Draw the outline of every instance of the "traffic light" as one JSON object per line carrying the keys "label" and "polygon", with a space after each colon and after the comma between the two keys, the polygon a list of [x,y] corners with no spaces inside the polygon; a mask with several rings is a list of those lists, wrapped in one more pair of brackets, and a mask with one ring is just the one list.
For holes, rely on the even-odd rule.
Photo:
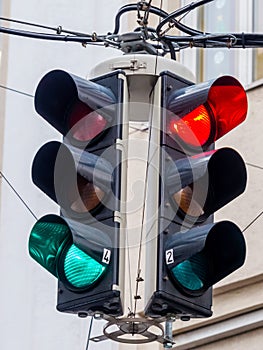
{"label": "traffic light", "polygon": [[235,150],[227,147],[215,150],[214,142],[244,121],[247,113],[247,96],[241,84],[233,77],[225,76],[203,83],[195,84],[169,72],[162,72],[159,78],[159,84],[161,107],[159,129],[159,170],[158,219],[156,243],[152,243],[157,255],[156,276],[145,310],[146,315],[152,317],[174,316],[186,320],[195,317],[208,317],[212,315],[212,286],[219,281],[243,265],[246,253],[245,241],[242,233],[236,224],[229,221],[214,222],[213,213],[224,206],[245,191],[247,176],[244,161]]}
{"label": "traffic light", "polygon": [[124,218],[121,206],[125,193],[121,187],[121,175],[125,170],[123,162],[123,139],[126,134],[126,124],[122,104],[125,92],[125,76],[119,72],[111,73],[89,81],[61,70],[55,70],[46,74],[41,80],[36,90],[35,99],[35,110],[63,136],[63,143],[51,141],[41,147],[34,158],[32,168],[32,180],[40,189],[60,206],[60,215],[45,215],[33,226],[29,240],[29,253],[35,260],[58,279],[58,293],[57,310],[64,312],[76,313],[83,317],[96,312],[117,316],[122,314],[121,286],[124,269],[123,264],[122,236],[120,232],[123,227]]}

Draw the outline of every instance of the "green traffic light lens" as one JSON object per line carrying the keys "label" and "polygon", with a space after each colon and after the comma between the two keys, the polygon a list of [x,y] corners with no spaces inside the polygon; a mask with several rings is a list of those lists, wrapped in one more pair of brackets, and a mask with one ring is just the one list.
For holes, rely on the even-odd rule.
{"label": "green traffic light lens", "polygon": [[105,269],[105,267],[77,247],[73,243],[69,248],[65,255],[64,262],[64,271],[65,277],[67,281],[74,289],[81,290],[86,289],[93,285],[97,281],[99,280]]}
{"label": "green traffic light lens", "polygon": [[87,289],[99,280],[106,268],[106,267],[90,256],[73,244],[72,239],[72,233],[70,228],[64,219],[56,215],[48,215],[41,218],[32,228],[29,240],[29,252],[32,258],[38,262],[42,266],[60,280],[70,289],[80,291]]}
{"label": "green traffic light lens", "polygon": [[209,277],[209,272],[208,265],[206,259],[203,254],[197,253],[189,259],[182,262],[174,267],[171,271],[173,276],[179,284],[185,291],[194,292],[199,292],[203,291],[206,286],[206,283]]}
{"label": "green traffic light lens", "polygon": [[54,216],[50,215],[42,218],[34,225],[31,231],[28,246],[31,257],[39,263],[43,267],[55,276],[57,277],[57,260],[64,245],[71,237],[71,233],[69,227],[65,224],[64,224],[60,218],[54,220]]}

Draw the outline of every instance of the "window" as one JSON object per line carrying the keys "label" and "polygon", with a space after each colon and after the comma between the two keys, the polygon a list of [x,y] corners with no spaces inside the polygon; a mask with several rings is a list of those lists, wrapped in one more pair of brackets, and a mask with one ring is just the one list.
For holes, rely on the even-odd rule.
{"label": "window", "polygon": [[[263,6],[263,1],[261,0],[254,0],[253,3],[253,32],[258,33],[263,33],[263,20],[262,16]],[[257,80],[263,78],[263,48],[253,49],[253,80]]]}
{"label": "window", "polygon": [[[199,26],[203,31],[216,33],[237,32],[238,25],[237,21],[238,17],[236,14],[236,8],[238,5],[236,0],[216,0],[201,8],[198,17]],[[198,56],[199,64],[198,80],[207,80],[225,74],[238,75],[238,60],[239,58],[237,49],[219,48],[209,48],[211,49],[199,50],[199,54]]]}

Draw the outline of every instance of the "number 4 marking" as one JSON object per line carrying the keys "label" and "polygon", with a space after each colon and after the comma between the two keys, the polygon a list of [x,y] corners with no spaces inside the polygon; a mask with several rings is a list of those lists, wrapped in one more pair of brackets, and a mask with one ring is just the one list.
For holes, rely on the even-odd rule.
{"label": "number 4 marking", "polygon": [[173,263],[174,263],[173,249],[169,249],[171,250],[166,250],[166,263],[167,265]]}
{"label": "number 4 marking", "polygon": [[102,262],[108,264],[110,263],[111,251],[105,248],[104,249],[102,260]]}

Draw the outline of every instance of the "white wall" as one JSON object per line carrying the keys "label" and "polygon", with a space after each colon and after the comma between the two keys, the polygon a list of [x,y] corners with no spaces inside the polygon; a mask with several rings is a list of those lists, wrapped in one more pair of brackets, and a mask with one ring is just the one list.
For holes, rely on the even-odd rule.
{"label": "white wall", "polygon": [[[80,319],[76,316],[63,314],[56,311],[57,280],[48,273],[29,257],[27,245],[29,233],[36,220],[2,179],[1,183],[0,240],[0,273],[1,277],[0,294],[0,350],[36,350],[57,349],[84,350],[89,326],[89,319]],[[31,182],[31,165],[34,155],[43,143],[60,136],[34,111],[33,98],[9,91],[0,89],[0,94],[6,95],[4,116],[4,142],[1,150],[4,173],[38,218],[47,213],[55,213],[59,209]],[[8,55],[8,65],[0,68],[2,72],[7,70],[7,81],[1,80],[1,84],[33,95],[40,79],[49,70],[60,68],[85,77],[93,65],[109,56],[122,54],[116,50],[89,46],[85,48],[75,43],[52,42],[9,36],[8,45],[2,55]],[[67,0],[24,0],[13,0],[5,3],[10,3],[10,11],[6,15],[12,18],[53,26],[61,25],[66,29],[90,33],[95,30],[100,35],[114,29],[114,16],[120,6],[128,2],[117,0],[112,1],[104,0],[78,0],[74,2]],[[115,348],[117,344],[107,341],[102,344],[90,344],[89,349],[108,349]],[[102,322],[95,321],[92,336],[102,333]]]}

